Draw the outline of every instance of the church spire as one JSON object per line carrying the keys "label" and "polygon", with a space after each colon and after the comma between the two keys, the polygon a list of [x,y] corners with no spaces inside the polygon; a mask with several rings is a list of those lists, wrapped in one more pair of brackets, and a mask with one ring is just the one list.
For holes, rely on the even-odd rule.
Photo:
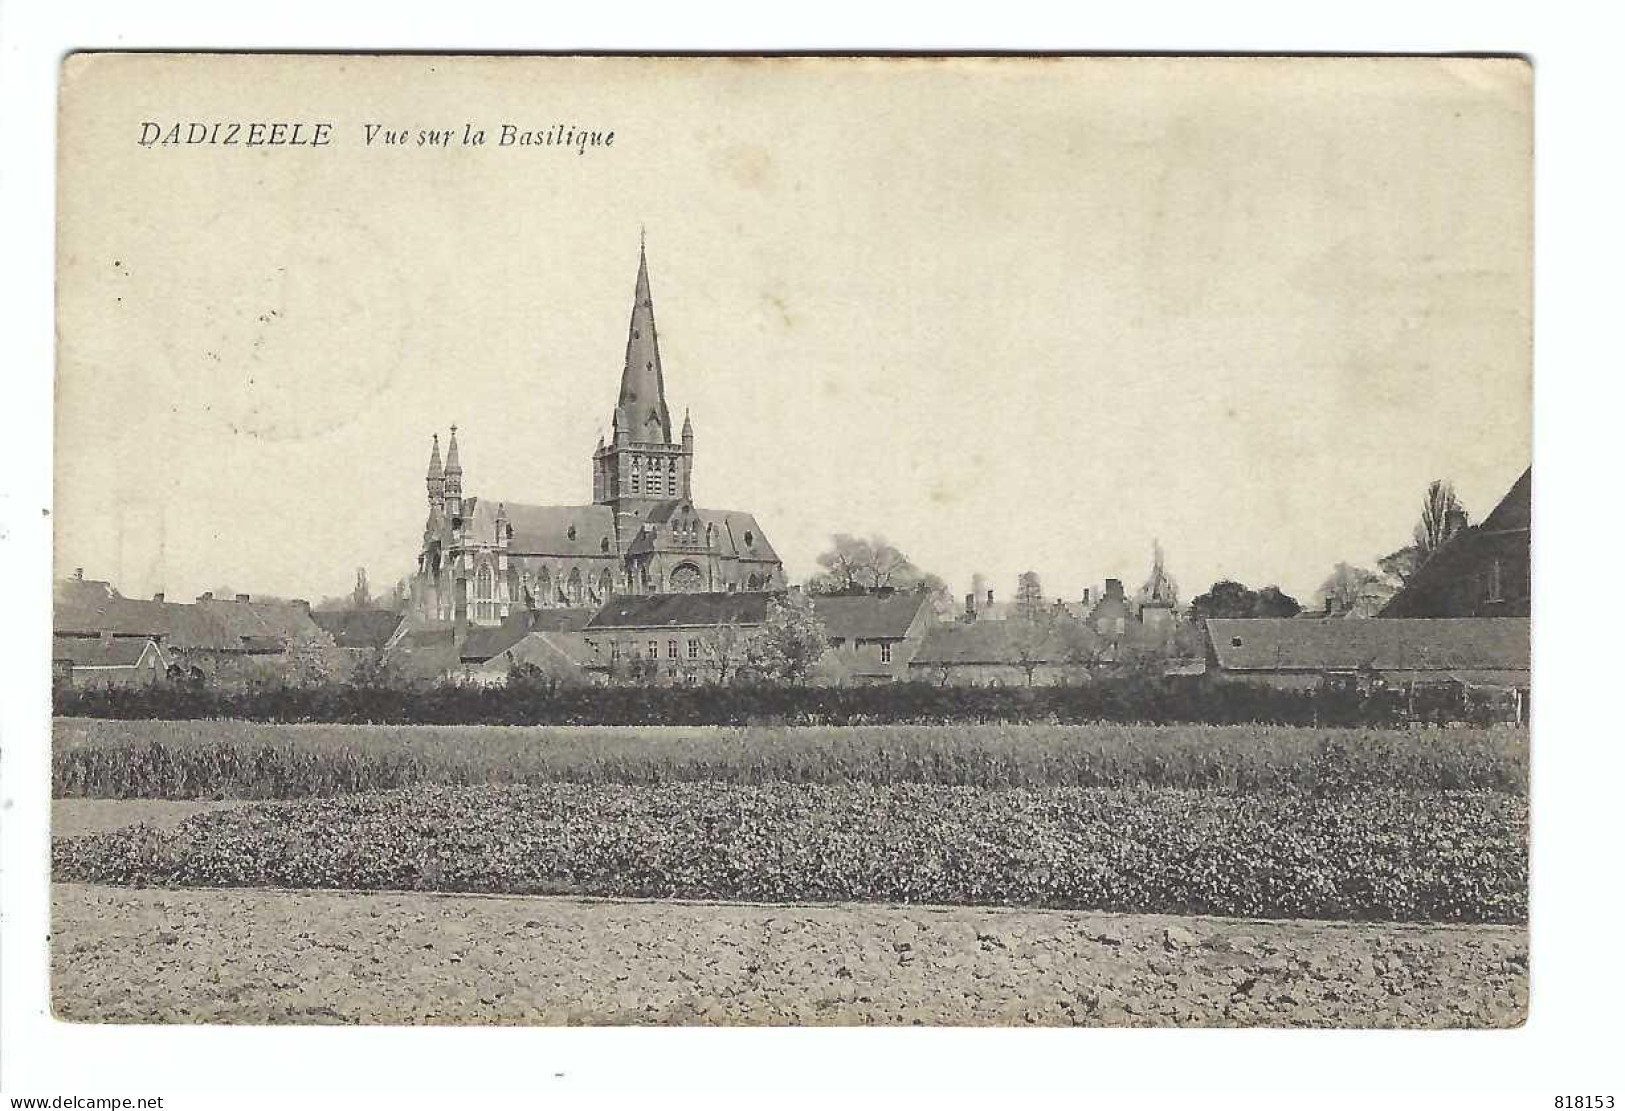
{"label": "church spire", "polygon": [[438,440],[438,435],[434,434],[432,440],[432,450],[426,476],[426,483],[430,500],[437,503],[442,498],[444,487],[444,477]]}
{"label": "church spire", "polygon": [[622,428],[626,428],[634,442],[655,443],[672,443],[671,421],[665,398],[662,372],[645,251],[640,233],[640,256],[624,366],[617,406],[617,418]]}

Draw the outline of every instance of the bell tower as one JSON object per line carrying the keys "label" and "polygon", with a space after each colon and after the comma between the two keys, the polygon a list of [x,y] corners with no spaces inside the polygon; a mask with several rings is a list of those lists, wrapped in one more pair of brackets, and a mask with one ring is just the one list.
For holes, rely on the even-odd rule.
{"label": "bell tower", "polygon": [[639,514],[657,502],[689,497],[693,439],[692,424],[686,420],[681,441],[674,440],[670,413],[666,399],[645,245],[642,241],[620,389],[612,416],[612,437],[609,443],[600,442],[593,455],[593,489],[595,502],[615,507],[618,518],[623,511]]}

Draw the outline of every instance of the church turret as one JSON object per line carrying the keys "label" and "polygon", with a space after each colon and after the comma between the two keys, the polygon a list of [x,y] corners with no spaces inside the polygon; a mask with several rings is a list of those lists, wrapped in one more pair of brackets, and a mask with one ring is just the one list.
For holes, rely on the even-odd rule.
{"label": "church turret", "polygon": [[666,402],[645,250],[640,240],[640,256],[624,366],[616,413],[633,442],[668,444],[672,442],[671,422]]}
{"label": "church turret", "polygon": [[445,484],[437,433],[432,436],[432,449],[426,477],[426,483],[430,507],[439,506],[443,502]]}
{"label": "church turret", "polygon": [[686,500],[692,500],[692,485],[691,480],[694,449],[694,431],[689,413],[685,408],[685,417],[681,433],[682,445],[682,454],[680,463],[681,485],[681,496]]}
{"label": "church turret", "polygon": [[444,472],[444,490],[447,512],[454,520],[462,516],[462,469],[459,458],[456,426],[452,424]]}

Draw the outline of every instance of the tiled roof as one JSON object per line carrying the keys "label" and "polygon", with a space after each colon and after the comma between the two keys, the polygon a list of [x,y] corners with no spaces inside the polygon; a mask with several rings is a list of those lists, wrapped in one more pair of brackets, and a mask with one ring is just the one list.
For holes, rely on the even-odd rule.
{"label": "tiled roof", "polygon": [[[911,661],[911,666],[954,664],[1019,664],[1022,659],[1022,648],[1027,647],[1045,663],[1064,663],[1073,653],[1066,638],[1058,628],[1050,630],[1040,641],[1029,642],[1026,622],[1012,620],[966,623],[959,623],[933,626],[925,635],[920,648]],[[1087,628],[1076,626],[1071,631],[1081,645],[1097,640]]]}
{"label": "tiled roof", "polygon": [[511,663],[530,664],[550,672],[561,669],[578,671],[591,662],[592,653],[581,633],[532,631],[515,643],[479,665],[481,671],[506,671]]}
{"label": "tiled roof", "polygon": [[331,635],[337,647],[357,649],[375,649],[384,647],[401,623],[401,615],[389,610],[374,609],[370,610],[330,611],[314,611],[311,616],[316,625]]}
{"label": "tiled roof", "polygon": [[1362,620],[1326,619],[1311,621],[1287,619],[1209,619],[1206,628],[1220,667],[1227,671],[1323,670],[1363,670],[1429,672],[1475,671],[1528,671],[1530,662],[1528,618],[1366,619]]}
{"label": "tiled roof", "polygon": [[752,592],[730,593],[700,593],[613,597],[586,625],[587,630],[626,628],[649,628],[729,625],[760,625],[765,619],[769,594]]}
{"label": "tiled roof", "polygon": [[596,611],[586,608],[562,608],[555,609],[521,610],[512,614],[497,626],[476,626],[469,629],[460,654],[463,661],[486,661],[504,652],[531,634],[539,632],[562,633],[577,632],[586,626]]}
{"label": "tiled roof", "polygon": [[1526,530],[1531,527],[1532,511],[1532,468],[1526,468],[1504,497],[1478,527],[1480,531],[1489,532],[1516,530]]}
{"label": "tiled roof", "polygon": [[[495,540],[496,516],[500,504],[514,533],[508,544],[510,554],[539,555],[576,558],[617,555],[613,511],[608,505],[542,506],[483,498],[468,498],[465,503],[466,527],[481,543]],[[609,546],[607,554],[604,549],[606,539]]]}
{"label": "tiled roof", "polygon": [[930,597],[924,593],[904,592],[885,596],[869,594],[861,595],[814,595],[811,600],[814,612],[824,625],[829,637],[850,640],[900,639],[905,637],[923,608],[930,605]]}
{"label": "tiled roof", "polygon": [[52,660],[69,660],[76,667],[134,667],[153,643],[149,638],[121,637],[106,641],[92,637],[54,637],[53,641]]}
{"label": "tiled roof", "polygon": [[308,609],[300,604],[287,602],[247,601],[213,599],[196,603],[196,608],[219,620],[229,636],[235,639],[265,638],[278,641],[291,640],[319,634],[320,628],[313,620]]}

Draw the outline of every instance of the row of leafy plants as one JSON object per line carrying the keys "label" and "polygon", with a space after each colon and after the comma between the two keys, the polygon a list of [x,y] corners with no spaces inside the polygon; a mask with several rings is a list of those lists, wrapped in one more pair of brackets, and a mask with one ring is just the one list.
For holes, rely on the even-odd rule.
{"label": "row of leafy plants", "polygon": [[53,842],[53,876],[59,881],[202,887],[262,886],[775,901],[860,901],[1081,908],[1140,913],[1442,922],[1523,922],[1527,915],[1527,799],[1505,793],[1373,791],[1323,798],[1290,791],[1234,796],[1198,791],[1064,788],[993,790],[914,785],[701,784],[634,786],[592,784],[416,788],[395,792],[246,805],[197,815],[167,831],[144,825]]}
{"label": "row of leafy plants", "polygon": [[1209,682],[1197,677],[1159,677],[1129,673],[1076,686],[964,687],[915,682],[849,687],[762,684],[686,687],[560,687],[524,682],[491,686],[445,682],[426,685],[330,684],[219,688],[196,682],[103,688],[58,687],[53,696],[57,715],[126,719],[238,718],[257,721],[443,724],[672,725],[822,724],[826,725],[978,722],[1059,723],[1108,722],[1312,725],[1346,727],[1390,727],[1411,721],[1487,723],[1501,719],[1502,709],[1467,698],[1455,687],[1412,694],[1392,690],[1362,691],[1325,686],[1307,690],[1284,690],[1261,684]]}
{"label": "row of leafy plants", "polygon": [[456,784],[573,782],[658,785],[671,782],[869,784],[914,783],[977,787],[1153,787],[1244,792],[1295,790],[1325,794],[1384,788],[1526,792],[1529,738],[1526,730],[1466,728],[1444,731],[1343,730],[1257,725],[994,725],[692,728],[676,727],[606,728],[285,724],[237,721],[131,721],[58,719],[53,740],[52,777],[55,798],[292,798],[394,789],[425,783]]}

